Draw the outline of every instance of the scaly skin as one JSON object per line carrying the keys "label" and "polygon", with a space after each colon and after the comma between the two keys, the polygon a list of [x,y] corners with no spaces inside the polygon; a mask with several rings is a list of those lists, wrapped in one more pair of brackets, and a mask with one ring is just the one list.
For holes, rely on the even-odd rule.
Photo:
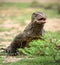
{"label": "scaly skin", "polygon": [[7,47],[6,51],[8,54],[9,55],[13,56],[17,54],[17,49],[19,48],[23,48],[29,45],[29,42],[35,39],[43,39],[41,37],[44,33],[44,31],[43,26],[44,28],[44,24],[46,21],[46,17],[44,13],[40,12],[36,12],[32,14],[32,18],[31,22],[27,25],[23,32],[23,33],[18,34],[14,39],[10,45],[10,46]]}

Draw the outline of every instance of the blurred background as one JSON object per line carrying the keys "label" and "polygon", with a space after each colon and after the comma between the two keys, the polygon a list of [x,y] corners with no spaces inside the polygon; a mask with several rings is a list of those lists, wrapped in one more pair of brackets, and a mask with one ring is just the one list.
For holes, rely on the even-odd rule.
{"label": "blurred background", "polygon": [[45,13],[47,18],[46,22],[45,27],[44,27],[46,31],[54,31],[52,32],[60,31],[60,0],[0,0],[0,43],[1,43],[5,46],[7,46],[18,33],[20,33],[31,20],[31,17],[32,13],[37,11],[44,12]]}
{"label": "blurred background", "polygon": [[[9,62],[15,62],[16,65],[37,65],[35,64],[40,65],[60,65],[60,63],[59,64],[57,60],[56,62],[58,63],[55,63],[55,57],[56,55],[56,59],[60,59],[60,49],[59,51],[60,47],[60,0],[0,0],[0,48],[5,47],[5,48],[10,45],[13,39],[14,39],[16,35],[20,33],[24,30],[25,26],[29,24],[30,21],[31,23],[31,16],[33,12],[38,12],[36,11],[43,12],[47,15],[46,16],[47,19],[44,27],[45,31],[49,31],[45,33],[44,37],[44,41],[40,40],[36,40],[31,42],[30,44],[30,48],[20,49],[20,53],[21,55],[21,51],[26,55],[32,55],[32,57],[29,57],[31,59],[29,60],[27,56],[26,59],[22,54],[20,57],[16,58],[18,57],[12,57],[8,56],[8,55],[7,53],[5,58],[5,54],[0,50],[0,65],[14,65],[14,63],[6,63]],[[22,61],[17,62],[15,61],[20,60],[21,60],[22,57],[22,60],[24,59],[24,61]],[[35,55],[35,57],[38,56],[38,58],[34,58]],[[47,54],[47,58],[46,56]],[[19,59],[17,58],[21,58]],[[26,60],[27,58],[27,62]],[[58,61],[60,62],[60,60]],[[3,63],[5,64],[2,64]]]}

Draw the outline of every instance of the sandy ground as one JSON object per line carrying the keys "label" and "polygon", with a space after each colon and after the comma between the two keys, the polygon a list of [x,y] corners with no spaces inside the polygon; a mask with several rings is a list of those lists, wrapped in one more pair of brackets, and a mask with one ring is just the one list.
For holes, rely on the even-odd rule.
{"label": "sandy ground", "polygon": [[60,19],[47,19],[46,23],[44,27],[46,31],[51,31],[55,32],[56,31],[60,31]]}

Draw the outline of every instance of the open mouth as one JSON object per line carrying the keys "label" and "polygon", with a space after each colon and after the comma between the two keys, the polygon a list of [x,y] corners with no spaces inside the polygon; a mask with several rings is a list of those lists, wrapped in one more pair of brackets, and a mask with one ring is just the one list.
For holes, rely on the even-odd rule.
{"label": "open mouth", "polygon": [[46,18],[41,18],[39,19],[38,19],[37,23],[46,23]]}
{"label": "open mouth", "polygon": [[46,22],[46,18],[39,18],[41,19],[37,19],[35,22],[39,24],[47,23]]}
{"label": "open mouth", "polygon": [[37,20],[40,21],[42,20],[45,21],[47,19],[45,18],[41,18]]}

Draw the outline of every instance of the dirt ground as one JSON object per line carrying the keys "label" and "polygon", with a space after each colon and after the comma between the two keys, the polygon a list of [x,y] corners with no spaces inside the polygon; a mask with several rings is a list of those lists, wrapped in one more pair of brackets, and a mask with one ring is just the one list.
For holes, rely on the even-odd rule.
{"label": "dirt ground", "polygon": [[47,19],[47,21],[44,28],[46,29],[44,30],[50,31],[54,31],[52,32],[59,31],[60,31],[60,19]]}

